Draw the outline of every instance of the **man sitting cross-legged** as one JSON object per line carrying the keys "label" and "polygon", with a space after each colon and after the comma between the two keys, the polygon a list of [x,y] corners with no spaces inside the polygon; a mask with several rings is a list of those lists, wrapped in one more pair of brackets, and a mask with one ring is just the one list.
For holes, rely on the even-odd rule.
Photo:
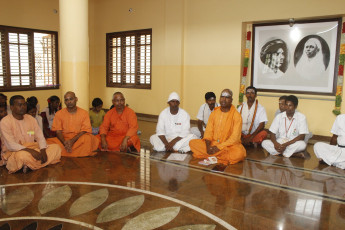
{"label": "man sitting cross-legged", "polygon": [[100,147],[102,150],[117,151],[127,152],[128,151],[133,151],[140,152],[140,141],[137,135],[138,125],[137,121],[137,117],[134,111],[126,106],[125,105],[125,98],[121,92],[116,92],[113,96],[113,102],[114,108],[107,112],[105,116],[102,124],[100,127],[100,133],[97,137],[101,140]]}
{"label": "man sitting cross-legged", "polygon": [[257,94],[257,90],[254,86],[249,86],[246,90],[246,94],[247,102],[244,102],[238,109],[242,117],[242,129],[241,140],[243,145],[246,146],[252,145],[257,146],[257,144],[261,144],[263,140],[267,137],[267,133],[264,129],[265,125],[268,121],[265,108],[256,100]]}
{"label": "man sitting cross-legged", "polygon": [[211,156],[216,156],[219,163],[226,165],[230,164],[234,164],[243,160],[246,155],[246,151],[241,142],[241,134],[242,120],[241,116],[232,104],[232,91],[228,89],[224,89],[221,94],[220,101],[219,99],[220,106],[214,110],[210,116],[203,139],[193,140],[190,143],[190,147],[193,153],[193,157],[198,158],[207,158]]}
{"label": "man sitting cross-legged", "polygon": [[331,132],[333,135],[331,139],[330,144],[319,142],[315,143],[314,147],[314,151],[316,156],[320,161],[322,160],[329,165],[332,165],[342,169],[345,169],[345,114],[342,114],[337,116],[335,121],[331,130]]}
{"label": "man sitting cross-legged", "polygon": [[57,112],[55,116],[53,121],[52,130],[56,132],[57,137],[47,139],[47,143],[52,143],[59,144],[62,149],[61,156],[72,157],[77,157],[92,156],[96,154],[96,152],[92,152],[98,148],[99,141],[96,137],[91,134],[92,130],[88,112],[87,111],[76,106],[78,99],[73,92],[67,92],[64,96],[64,101],[67,108],[65,108]]}
{"label": "man sitting cross-legged", "polygon": [[169,95],[168,102],[169,106],[160,113],[156,129],[156,133],[150,137],[150,141],[153,146],[153,149],[157,151],[166,151],[170,152],[175,151],[186,152],[190,151],[189,141],[197,138],[195,135],[190,133],[190,117],[188,113],[183,109],[179,108],[180,100],[179,96],[175,91]]}
{"label": "man sitting cross-legged", "polygon": [[305,141],[304,142],[305,135],[309,133],[308,128],[306,117],[301,113],[295,110],[298,105],[298,101],[297,96],[291,95],[286,98],[286,111],[277,115],[273,121],[269,130],[271,133],[271,140],[266,140],[262,142],[262,147],[268,151],[272,155],[277,155],[281,154],[286,157],[289,157],[295,154],[301,157],[305,155],[300,152],[305,150],[307,145]]}
{"label": "man sitting cross-legged", "polygon": [[61,149],[57,144],[47,145],[47,144],[42,131],[37,123],[36,119],[26,113],[27,107],[24,97],[20,95],[16,95],[10,98],[10,106],[12,113],[3,118],[0,123],[2,149],[0,165],[6,164],[6,167],[9,171],[9,173],[13,173],[21,169],[25,172],[30,168],[32,170],[36,170],[50,164],[54,164],[60,162],[61,153]]}

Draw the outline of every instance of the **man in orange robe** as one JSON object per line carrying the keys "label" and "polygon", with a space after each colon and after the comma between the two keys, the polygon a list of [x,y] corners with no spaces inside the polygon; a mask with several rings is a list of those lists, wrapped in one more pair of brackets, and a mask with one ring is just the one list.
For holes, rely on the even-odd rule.
{"label": "man in orange robe", "polygon": [[113,101],[114,108],[107,112],[105,116],[102,124],[100,127],[100,135],[97,136],[101,142],[99,147],[103,150],[128,152],[133,151],[140,152],[140,141],[137,135],[138,125],[137,121],[137,117],[134,111],[126,106],[125,105],[125,98],[121,92],[116,92],[113,96]]}
{"label": "man in orange robe", "polygon": [[1,134],[2,150],[0,165],[6,165],[6,167],[9,171],[9,173],[13,173],[21,169],[23,169],[24,174],[29,168],[32,170],[36,170],[50,164],[54,164],[60,162],[61,153],[61,149],[57,144],[47,145],[47,144],[42,131],[38,125],[36,119],[26,113],[27,107],[24,97],[20,95],[16,95],[10,98],[10,106],[12,113],[2,119],[0,125]]}
{"label": "man in orange robe", "polygon": [[211,114],[204,135],[204,139],[190,140],[190,147],[193,153],[193,157],[198,158],[207,158],[211,156],[217,157],[218,162],[225,165],[238,163],[244,159],[246,155],[246,151],[241,142],[241,136],[242,120],[241,116],[232,104],[232,91],[228,89],[224,89],[221,94],[220,101],[220,107],[216,108]]}
{"label": "man in orange robe", "polygon": [[92,152],[98,148],[99,141],[96,137],[91,134],[92,130],[88,112],[87,111],[76,106],[78,99],[73,92],[67,92],[64,97],[66,108],[63,109],[57,112],[55,116],[53,121],[52,130],[56,132],[57,137],[47,139],[47,143],[54,143],[59,144],[62,150],[61,156],[72,157],[78,157],[91,156],[96,155],[96,152]]}

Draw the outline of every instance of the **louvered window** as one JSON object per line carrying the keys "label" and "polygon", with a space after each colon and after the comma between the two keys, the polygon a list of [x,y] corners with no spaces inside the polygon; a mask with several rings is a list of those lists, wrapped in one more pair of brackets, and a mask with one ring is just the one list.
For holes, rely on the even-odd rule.
{"label": "louvered window", "polygon": [[0,55],[0,91],[14,91],[27,90],[50,89],[55,89],[59,88],[58,79],[57,32],[49,31],[34,30],[30,29],[0,26]]}
{"label": "louvered window", "polygon": [[152,43],[152,29],[147,29],[145,30],[141,30],[122,32],[108,33],[106,38],[107,44],[107,86],[110,87],[135,88],[146,89],[151,89],[151,77]]}

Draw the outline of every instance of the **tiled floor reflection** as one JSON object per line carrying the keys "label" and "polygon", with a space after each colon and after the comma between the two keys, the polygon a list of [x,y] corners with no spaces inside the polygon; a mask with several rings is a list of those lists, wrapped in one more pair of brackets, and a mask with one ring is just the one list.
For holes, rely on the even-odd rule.
{"label": "tiled floor reflection", "polygon": [[345,174],[343,170],[321,164],[316,160],[311,145],[307,149],[311,156],[309,160],[270,156],[260,148],[247,150],[248,156],[244,162],[229,166],[221,173],[212,170],[213,166],[202,166],[190,154],[183,162],[167,161],[169,153],[152,153],[148,140],[150,135],[154,133],[156,122],[140,121],[139,125],[141,132],[142,148],[140,153],[131,153],[101,152],[96,157],[78,158],[63,158],[61,163],[24,174],[20,172],[9,175],[4,167],[0,167],[0,230],[7,229],[179,229],[312,229],[343,229],[345,225]]}

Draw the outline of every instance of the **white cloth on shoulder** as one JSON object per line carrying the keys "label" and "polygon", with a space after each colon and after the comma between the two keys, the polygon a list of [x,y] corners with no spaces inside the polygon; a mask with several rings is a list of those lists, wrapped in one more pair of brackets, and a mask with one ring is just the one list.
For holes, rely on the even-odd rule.
{"label": "white cloth on shoulder", "polygon": [[[241,117],[242,115],[242,134],[247,135],[249,131],[249,129],[251,125],[254,114],[255,108],[255,101],[253,105],[252,105],[250,109],[248,109],[248,105],[245,101],[242,106],[237,107],[238,112],[241,112],[241,108],[243,107]],[[268,120],[265,108],[259,103],[258,104],[257,111],[254,119],[254,123],[250,134],[254,133],[260,124],[260,123],[264,122],[266,124]]]}

